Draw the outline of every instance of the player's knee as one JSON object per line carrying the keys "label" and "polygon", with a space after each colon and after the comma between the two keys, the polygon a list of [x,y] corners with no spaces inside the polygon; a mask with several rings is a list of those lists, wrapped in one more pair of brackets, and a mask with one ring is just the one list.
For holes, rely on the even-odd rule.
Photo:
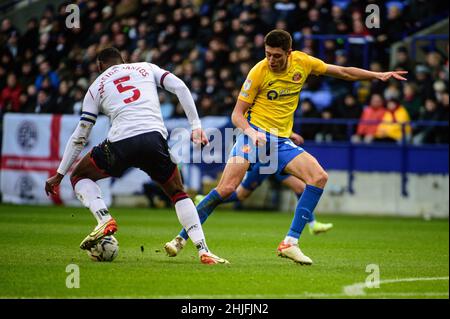
{"label": "player's knee", "polygon": [[237,191],[236,189],[237,197],[240,201],[242,201],[248,198],[252,192],[252,191],[246,189],[242,187],[238,187]]}
{"label": "player's knee", "polygon": [[249,197],[250,193],[245,193],[246,192],[242,193],[238,193],[238,195],[237,196],[240,201],[244,201],[245,200]]}
{"label": "player's knee", "polygon": [[311,184],[315,186],[323,188],[326,184],[328,180],[328,174],[322,169],[320,169],[316,172],[315,172],[312,178]]}
{"label": "player's knee", "polygon": [[221,185],[216,188],[216,190],[222,198],[227,198],[232,195],[232,194],[236,189],[236,187],[232,185],[228,184],[229,185]]}
{"label": "player's knee", "polygon": [[178,191],[171,196],[171,200],[173,204],[176,204],[178,201],[189,198],[189,195],[183,191]]}
{"label": "player's knee", "polygon": [[85,178],[76,174],[71,174],[70,179],[71,184],[73,189],[75,189],[75,185],[82,179]]}

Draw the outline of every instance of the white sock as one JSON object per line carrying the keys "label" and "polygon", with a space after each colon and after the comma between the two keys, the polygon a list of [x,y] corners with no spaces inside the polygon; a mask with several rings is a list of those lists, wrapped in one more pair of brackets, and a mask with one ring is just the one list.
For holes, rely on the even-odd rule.
{"label": "white sock", "polygon": [[312,221],[308,223],[310,228],[313,228],[315,223],[315,220]]}
{"label": "white sock", "polygon": [[89,208],[89,209],[97,220],[98,224],[102,224],[108,221],[112,218],[101,196],[101,191],[99,187],[95,182],[90,179],[82,179],[76,183],[74,188],[77,198],[82,202],[85,207]]}
{"label": "white sock", "polygon": [[298,243],[298,238],[295,238],[290,236],[286,236],[284,240],[284,243],[288,244],[297,245]]}
{"label": "white sock", "polygon": [[175,203],[175,208],[179,221],[183,227],[198,250],[199,254],[202,254],[208,252],[205,238],[201,223],[199,218],[198,213],[194,204],[190,198],[186,198]]}
{"label": "white sock", "polygon": [[178,238],[178,239],[181,243],[184,247],[185,246],[187,242],[187,240],[182,237],[178,235],[175,237]]}

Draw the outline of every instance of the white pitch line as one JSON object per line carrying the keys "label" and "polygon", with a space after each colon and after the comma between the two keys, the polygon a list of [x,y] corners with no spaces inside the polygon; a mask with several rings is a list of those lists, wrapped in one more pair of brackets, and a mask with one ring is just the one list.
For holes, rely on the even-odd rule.
{"label": "white pitch line", "polygon": [[[369,284],[372,286],[378,286],[381,284],[386,284],[402,282],[428,281],[449,280],[449,276],[445,277],[431,277],[407,278],[393,279],[377,281]],[[369,288],[365,282],[360,282],[362,283],[357,283],[343,287],[343,293],[348,296],[362,296],[366,295],[365,288]]]}

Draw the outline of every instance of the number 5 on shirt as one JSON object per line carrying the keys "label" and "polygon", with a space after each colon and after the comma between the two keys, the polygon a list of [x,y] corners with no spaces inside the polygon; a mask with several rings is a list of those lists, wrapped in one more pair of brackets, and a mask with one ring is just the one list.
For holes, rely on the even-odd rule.
{"label": "number 5 on shirt", "polygon": [[123,100],[124,104],[128,104],[137,100],[140,96],[140,90],[135,87],[130,85],[126,86],[125,87],[122,83],[130,80],[130,76],[124,76],[113,81],[113,82],[116,86],[117,90],[121,93],[131,90],[133,90],[133,96],[130,97]]}

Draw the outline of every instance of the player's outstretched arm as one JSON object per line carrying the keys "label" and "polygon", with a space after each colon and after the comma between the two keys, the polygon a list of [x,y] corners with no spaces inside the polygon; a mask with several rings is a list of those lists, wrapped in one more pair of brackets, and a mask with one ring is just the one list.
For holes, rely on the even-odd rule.
{"label": "player's outstretched arm", "polygon": [[392,78],[403,81],[407,80],[404,76],[409,72],[405,71],[397,71],[381,72],[377,72],[369,71],[364,69],[353,67],[345,67],[329,64],[327,64],[327,69],[324,75],[333,77],[349,81],[366,80],[377,80],[386,81]]}

